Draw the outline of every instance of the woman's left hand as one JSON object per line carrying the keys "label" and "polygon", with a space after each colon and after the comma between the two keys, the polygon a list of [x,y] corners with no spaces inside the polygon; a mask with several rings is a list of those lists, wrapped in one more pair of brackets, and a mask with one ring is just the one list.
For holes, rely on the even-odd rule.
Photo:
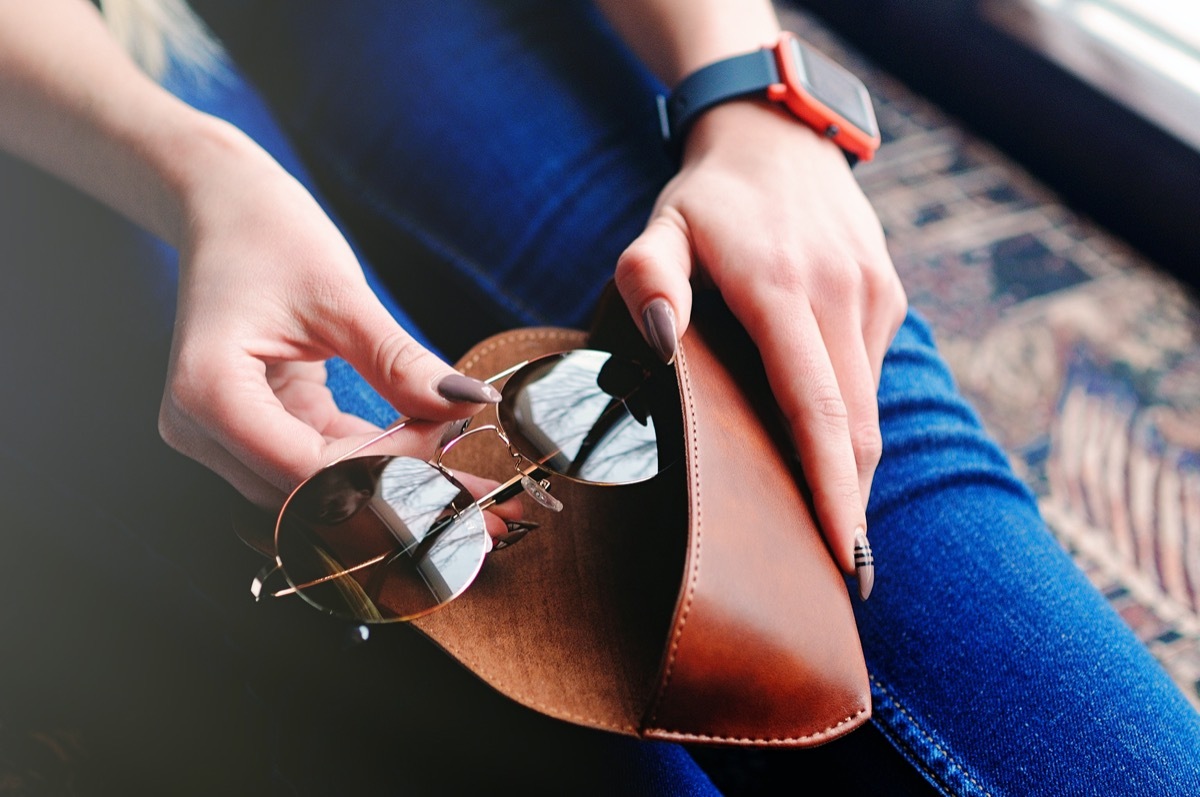
{"label": "woman's left hand", "polygon": [[689,325],[693,285],[713,285],[758,347],[772,389],[787,421],[813,496],[818,521],[843,572],[854,573],[854,536],[866,532],[865,506],[882,448],[876,396],[883,357],[906,314],[907,300],[888,253],[879,222],[838,148],[778,108],[749,100],[717,105],[699,118],[689,132],[679,174],[663,189],[645,232],[628,247],[617,264],[616,285],[650,343],[666,358]]}

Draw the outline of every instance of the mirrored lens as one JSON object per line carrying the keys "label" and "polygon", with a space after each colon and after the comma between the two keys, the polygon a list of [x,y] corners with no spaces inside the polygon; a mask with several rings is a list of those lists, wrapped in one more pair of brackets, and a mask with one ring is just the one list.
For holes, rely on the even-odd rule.
{"label": "mirrored lens", "polygon": [[535,360],[512,375],[503,388],[503,399],[498,410],[500,424],[516,449],[528,459],[555,473],[584,482],[608,484],[635,483],[655,476],[666,463],[661,462],[654,417],[653,387],[656,376],[639,364],[601,351],[575,350]]}
{"label": "mirrored lens", "polygon": [[296,490],[282,511],[277,532],[277,550],[287,581],[303,598],[324,611],[359,621],[384,621],[413,619],[454,599],[475,579],[486,554],[487,534],[482,513],[466,489],[429,463],[409,457],[368,456],[348,459],[322,470]]}

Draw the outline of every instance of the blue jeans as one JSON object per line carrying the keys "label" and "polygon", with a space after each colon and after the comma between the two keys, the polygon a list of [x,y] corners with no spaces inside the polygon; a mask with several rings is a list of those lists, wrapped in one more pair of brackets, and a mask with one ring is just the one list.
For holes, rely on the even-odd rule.
{"label": "blue jeans", "polygon": [[[790,793],[828,776],[852,793],[1040,794],[1200,794],[1200,718],[1046,531],[1034,503],[956,390],[924,323],[910,314],[884,362],[879,411],[885,447],[868,509],[878,580],[870,601],[855,605],[876,704],[872,725],[814,751],[718,751],[639,743],[547,720],[495,696],[404,629],[388,629],[363,647],[332,654],[339,631],[301,606],[248,607],[241,582],[253,567],[230,548],[225,527],[163,533],[161,518],[179,516],[181,504],[206,519],[212,510],[194,496],[221,494],[211,477],[162,455],[143,429],[131,457],[139,480],[159,486],[147,506],[126,477],[103,464],[138,421],[126,395],[88,395],[88,402],[115,406],[111,429],[86,429],[99,453],[71,497],[107,531],[100,541],[69,528],[55,531],[84,559],[99,561],[188,616],[193,636],[219,640],[222,661],[267,662],[247,676],[278,766],[276,785],[300,793],[456,792],[507,784],[535,793],[709,794],[765,787]],[[672,167],[657,139],[652,100],[657,86],[583,2],[478,1],[359,2],[332,13],[327,3],[197,0],[196,5],[266,102],[240,81],[200,87],[176,78],[170,86],[187,99],[242,126],[311,187],[373,269],[370,278],[399,319],[450,358],[488,332],[531,323],[582,325],[620,250],[637,234]],[[162,358],[169,329],[170,254],[132,238],[132,267],[111,286],[89,274],[83,307],[121,302],[121,339],[144,341],[130,356]],[[341,404],[380,423],[395,413],[344,364],[332,364],[330,381]],[[5,447],[26,465],[54,474],[55,460],[33,432],[14,424]],[[68,417],[81,385],[65,376],[46,380],[55,418]],[[86,363],[73,341],[52,348],[70,367],[106,371],[123,363]],[[150,425],[160,370],[151,369],[136,407]],[[38,374],[34,358],[7,366]],[[32,478],[30,489],[52,490],[51,479]],[[30,415],[41,408],[13,399]]]}

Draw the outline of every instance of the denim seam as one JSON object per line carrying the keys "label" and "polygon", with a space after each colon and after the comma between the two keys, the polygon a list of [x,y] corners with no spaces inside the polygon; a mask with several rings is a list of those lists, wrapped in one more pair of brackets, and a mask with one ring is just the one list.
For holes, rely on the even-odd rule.
{"label": "denim seam", "polygon": [[313,164],[322,163],[328,168],[330,175],[344,184],[366,207],[382,216],[390,224],[408,234],[430,253],[450,264],[490,296],[497,299],[525,324],[536,324],[545,323],[547,319],[513,294],[503,289],[480,264],[440,238],[413,224],[405,215],[398,211],[387,197],[359,179],[357,170],[353,168],[342,158],[336,158],[327,153],[322,152],[307,155]]}
{"label": "denim seam", "polygon": [[[983,797],[992,797],[992,793],[969,772],[951,753],[948,748],[925,729],[909,710],[886,689],[874,675],[869,675],[871,684],[885,705],[876,705],[875,720],[878,725],[886,727],[892,722],[896,726],[887,734],[893,743],[901,748],[901,754],[925,774],[938,788],[949,794],[977,794]],[[930,761],[919,753],[909,741],[914,735],[937,751],[943,762]]]}
{"label": "denim seam", "polygon": [[[576,191],[586,185],[607,167],[610,162],[617,163],[621,153],[611,148],[605,148],[605,155],[589,159],[582,168],[570,170],[571,178],[567,183],[557,186],[563,198],[574,197]],[[554,216],[562,210],[565,203],[560,201],[552,206],[548,205],[528,221],[528,230],[516,243],[513,249],[520,249],[536,238],[544,226],[550,223]],[[506,270],[514,264],[506,262],[502,270]]]}

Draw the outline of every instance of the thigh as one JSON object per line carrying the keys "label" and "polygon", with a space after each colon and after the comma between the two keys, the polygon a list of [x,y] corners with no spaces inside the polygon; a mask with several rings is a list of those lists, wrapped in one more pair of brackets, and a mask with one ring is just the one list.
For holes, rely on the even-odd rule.
{"label": "thigh", "polygon": [[956,390],[926,327],[910,317],[885,360],[879,408],[886,450],[875,480],[868,516],[877,574],[875,593],[856,609],[872,682],[876,725],[931,778],[955,794],[1197,793],[1200,788],[1200,719],[1162,670],[1047,531],[1033,499]]}
{"label": "thigh", "polygon": [[638,234],[672,168],[657,133],[654,83],[583,0],[430,0],[362,2],[333,11],[319,2],[257,3],[254,12],[224,0],[199,0],[196,4],[270,102],[322,188],[405,307],[434,339],[454,351],[498,329],[530,323],[583,324],[624,246]]}

